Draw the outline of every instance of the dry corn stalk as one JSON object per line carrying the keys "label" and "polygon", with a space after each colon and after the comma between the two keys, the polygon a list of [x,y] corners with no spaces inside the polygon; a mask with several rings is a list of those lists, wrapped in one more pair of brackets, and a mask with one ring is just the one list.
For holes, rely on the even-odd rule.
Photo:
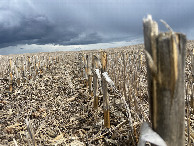
{"label": "dry corn stalk", "polygon": [[[110,128],[110,116],[109,101],[108,92],[107,83],[104,77],[102,77],[102,84],[103,98],[103,102],[104,118],[104,123],[105,127]],[[102,69],[101,73],[104,73],[106,71],[107,63],[107,56],[106,52],[102,51],[101,52],[101,61],[102,67],[101,71]]]}
{"label": "dry corn stalk", "polygon": [[94,95],[93,93],[94,97],[94,104],[93,102],[94,109],[97,109],[98,107],[98,94],[97,96],[98,88],[98,75],[100,77],[99,73],[99,69],[97,69],[101,67],[100,61],[94,54],[92,57],[92,63],[93,77],[93,87]]}
{"label": "dry corn stalk", "polygon": [[[175,33],[171,31],[164,33],[158,33],[158,26],[156,22],[152,20],[151,16],[148,15],[143,24],[144,28],[144,38],[145,48],[150,56],[150,58],[147,54],[148,66],[148,87],[149,93],[151,114],[152,120],[153,129],[164,139],[169,146],[174,145],[184,145],[184,63],[185,49],[186,37],[182,34]],[[152,61],[152,64],[148,63]],[[178,115],[175,113],[179,113]]]}

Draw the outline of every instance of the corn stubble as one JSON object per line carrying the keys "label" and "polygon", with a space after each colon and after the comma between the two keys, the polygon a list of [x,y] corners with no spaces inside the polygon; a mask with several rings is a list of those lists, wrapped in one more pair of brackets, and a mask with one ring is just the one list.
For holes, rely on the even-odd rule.
{"label": "corn stubble", "polygon": [[[137,145],[139,138],[141,124],[145,121],[150,123],[147,87],[145,55],[143,49],[143,44],[119,48],[113,48],[105,50],[107,57],[106,72],[114,84],[114,87],[107,83],[107,91],[108,101],[103,100],[103,93],[102,82],[103,76],[100,76],[99,71],[101,71],[101,62],[100,58],[102,51],[97,50],[93,51],[47,53],[0,56],[0,145],[87,145]],[[186,93],[185,100],[186,104],[185,125],[186,144],[193,144],[194,136],[193,132],[194,126],[194,119],[193,115],[194,111],[194,88],[193,55],[194,41],[188,41],[187,46],[186,60],[185,81]],[[110,122],[108,128],[104,120]],[[104,102],[108,102],[105,108],[103,105]],[[27,118],[31,128],[26,123]],[[33,136],[30,134],[33,130]]]}

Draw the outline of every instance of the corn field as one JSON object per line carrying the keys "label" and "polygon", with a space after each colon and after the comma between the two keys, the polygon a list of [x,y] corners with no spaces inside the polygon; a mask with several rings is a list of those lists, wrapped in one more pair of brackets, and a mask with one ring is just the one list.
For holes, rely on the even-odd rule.
{"label": "corn field", "polygon": [[[147,85],[147,75],[145,54],[143,50],[145,45],[135,45],[118,48],[112,48],[105,50],[82,51],[76,52],[60,52],[16,55],[0,56],[0,144],[3,145],[137,145],[140,138],[140,128],[144,122],[150,123],[148,94]],[[193,145],[194,141],[194,102],[193,98],[194,94],[193,72],[193,55],[194,41],[187,41],[186,51],[185,88],[185,145]],[[97,104],[94,109],[94,77],[95,72],[92,66],[92,57],[101,58],[101,52],[106,52],[107,57],[106,72],[105,78],[108,83],[107,86],[108,108],[110,116],[110,128],[104,125],[103,89],[101,83],[102,76],[97,79],[98,85],[95,90],[95,95],[98,100]],[[87,81],[91,78],[91,84]]]}

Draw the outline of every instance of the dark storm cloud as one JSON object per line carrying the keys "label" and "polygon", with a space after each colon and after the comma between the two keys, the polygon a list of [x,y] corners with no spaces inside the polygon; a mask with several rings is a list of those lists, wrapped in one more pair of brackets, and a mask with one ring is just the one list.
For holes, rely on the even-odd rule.
{"label": "dark storm cloud", "polygon": [[47,31],[48,32],[53,29],[52,25],[48,20],[46,16],[39,14],[35,12],[32,6],[29,5],[31,4],[26,2],[20,3],[19,2],[19,1],[14,0],[10,1],[6,1],[2,0],[0,3],[0,46],[6,46],[18,44],[23,43],[33,43],[47,35]]}
{"label": "dark storm cloud", "polygon": [[[153,0],[105,0],[93,1],[89,0],[41,0],[0,0],[0,48],[12,45],[21,44],[57,44],[64,45],[87,44],[116,41],[128,40],[128,39],[142,36],[142,19],[148,14],[152,14],[153,18],[158,21],[161,19],[165,20],[174,30],[189,34],[189,39],[194,39],[194,35],[190,33],[194,28],[194,18],[193,20],[194,9],[192,8],[194,4],[194,0],[187,0],[183,1],[177,0],[173,0],[169,1],[165,0],[161,1]],[[165,30],[164,26],[160,24],[161,29]]]}
{"label": "dark storm cloud", "polygon": [[52,30],[52,25],[50,25],[48,21],[45,17],[41,16],[39,16],[32,18],[28,18],[22,17],[22,18],[20,23],[21,24],[13,27],[6,27],[0,26],[0,44],[4,45],[12,43],[15,44],[15,43],[26,42],[30,41],[31,42],[36,42],[37,40],[41,40],[42,38],[46,36],[48,31]]}

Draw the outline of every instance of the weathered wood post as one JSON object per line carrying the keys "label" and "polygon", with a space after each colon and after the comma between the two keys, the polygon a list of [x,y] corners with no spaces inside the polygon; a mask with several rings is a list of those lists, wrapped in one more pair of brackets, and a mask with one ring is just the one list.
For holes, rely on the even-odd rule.
{"label": "weathered wood post", "polygon": [[[102,84],[103,98],[103,102],[104,118],[104,123],[105,127],[110,128],[110,118],[109,103],[108,92],[107,83],[104,77],[102,75]],[[101,65],[102,63],[101,73],[107,72],[106,71],[107,63],[107,55],[105,51],[101,51]]]}
{"label": "weathered wood post", "polygon": [[184,146],[184,112],[185,108],[184,101],[184,77],[185,55],[185,51],[186,39],[185,35],[179,33],[175,33],[172,31],[164,33],[158,33],[158,26],[156,22],[152,20],[151,16],[149,16],[143,20],[144,36],[144,42],[146,51],[148,66],[148,85],[150,102],[150,111],[152,124],[153,128],[166,142],[168,146]]}

